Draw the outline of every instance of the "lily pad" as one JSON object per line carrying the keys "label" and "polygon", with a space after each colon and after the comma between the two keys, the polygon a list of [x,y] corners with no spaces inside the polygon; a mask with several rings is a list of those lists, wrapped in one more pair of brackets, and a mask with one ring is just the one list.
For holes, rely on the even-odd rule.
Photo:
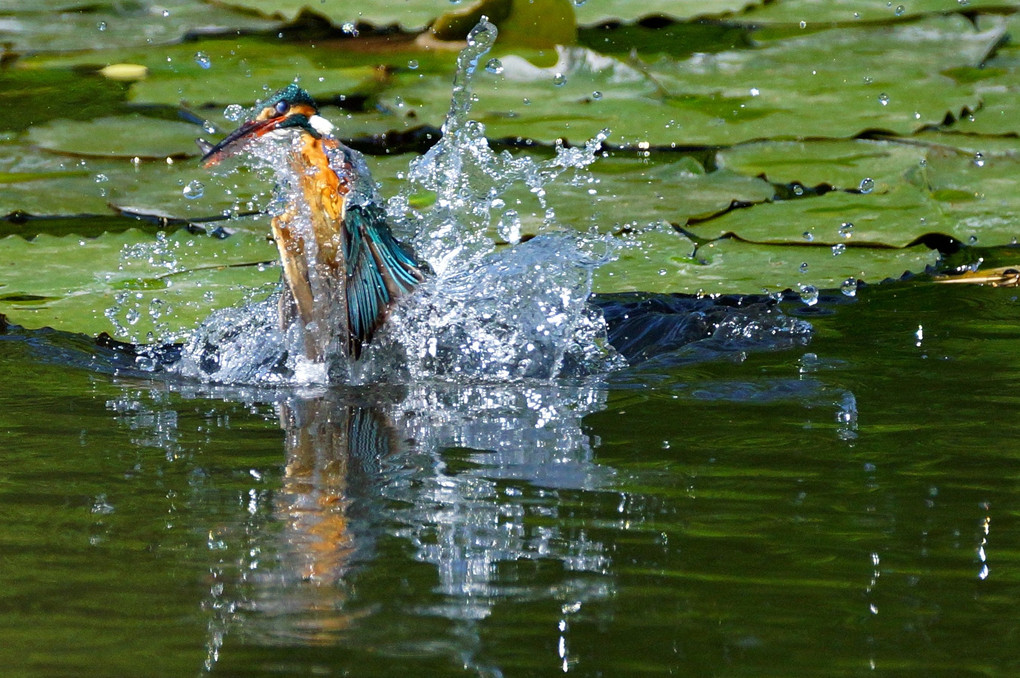
{"label": "lily pad", "polygon": [[747,12],[743,18],[748,21],[759,24],[777,23],[804,24],[803,28],[811,28],[813,24],[859,24],[863,22],[884,22],[902,20],[929,14],[939,14],[964,9],[971,11],[1015,9],[1015,5],[1006,0],[969,0],[965,3],[956,3],[951,0],[899,0],[892,2],[885,0],[782,0],[778,2],[766,3]]}
{"label": "lily pad", "polygon": [[90,239],[40,236],[30,242],[16,236],[0,239],[0,311],[26,327],[50,327],[93,334],[105,331],[125,340],[146,340],[150,331],[156,339],[171,340],[182,331],[191,328],[213,309],[238,302],[250,294],[247,290],[273,283],[280,275],[274,266],[242,266],[275,259],[275,246],[263,238],[241,234],[223,239],[180,232],[155,238],[135,230]]}
{"label": "lily pad", "polygon": [[84,3],[74,3],[49,0],[44,4],[32,2],[29,7],[17,6],[6,10],[17,12],[17,19],[4,22],[4,41],[18,52],[97,50],[127,46],[148,46],[176,42],[192,33],[214,30],[268,30],[279,26],[279,21],[268,20],[249,13],[207,3],[200,0],[144,0],[128,3],[104,1]]}
{"label": "lily pad", "polygon": [[876,282],[908,272],[922,272],[937,261],[937,253],[923,246],[901,249],[848,248],[835,258],[827,246],[770,245],[726,239],[705,244],[696,249],[692,241],[664,226],[631,234],[622,239],[618,259],[598,269],[595,274],[595,292],[634,291],[704,293],[754,293],[778,291],[812,285],[818,288],[839,288],[848,278]]}
{"label": "lily pad", "polygon": [[[589,136],[605,126],[613,130],[616,143],[661,145],[684,144],[727,145],[759,138],[850,137],[871,129],[907,134],[979,105],[980,99],[972,84],[957,82],[941,73],[955,66],[979,64],[1004,34],[1001,24],[979,32],[964,17],[953,15],[927,18],[908,24],[881,27],[862,33],[840,30],[822,31],[794,39],[769,43],[758,49],[699,55],[680,61],[661,59],[652,64],[627,63],[582,49],[561,49],[559,62],[551,68],[537,68],[521,57],[503,57],[501,76],[478,77],[475,117],[486,124],[489,136],[523,137],[547,141],[564,136]],[[393,87],[385,92],[381,102],[393,109],[398,99],[418,123],[441,124],[447,108],[448,83],[397,73]]]}
{"label": "lily pad", "polygon": [[43,149],[68,155],[131,158],[180,158],[198,155],[198,149],[195,143],[196,134],[199,130],[195,125],[137,115],[106,117],[83,122],[71,121],[59,121],[31,128],[28,134],[29,141]]}
{"label": "lily pad", "polygon": [[678,21],[694,19],[719,18],[728,18],[749,8],[764,4],[764,0],[650,0],[638,3],[628,0],[588,0],[578,4],[577,15],[579,23],[583,25],[598,24],[612,21],[633,22],[646,17],[663,17]]}
{"label": "lily pad", "polygon": [[362,23],[380,27],[397,25],[405,30],[420,30],[449,8],[449,3],[442,0],[400,0],[396,1],[353,4],[344,0],[218,0],[225,6],[256,12],[264,16],[292,22],[303,12],[310,12],[327,19],[337,26]]}
{"label": "lily pad", "polygon": [[758,142],[736,146],[719,152],[717,159],[719,166],[744,174],[765,176],[773,182],[811,187],[825,185],[838,189],[850,189],[883,192],[900,183],[905,172],[914,167],[924,158],[927,149],[915,145],[893,141],[849,140],[817,140],[819,141]]}
{"label": "lily pad", "polygon": [[792,243],[808,240],[829,245],[852,242],[904,246],[929,233],[945,234],[967,243],[979,242],[983,245],[1008,244],[1016,237],[1020,208],[1013,178],[1020,169],[1015,158],[998,158],[986,161],[980,168],[973,163],[975,159],[929,152],[925,165],[906,172],[903,181],[884,192],[857,194],[835,191],[822,196],[770,203],[732,212],[690,228],[701,237],[713,238],[730,232],[755,242]]}

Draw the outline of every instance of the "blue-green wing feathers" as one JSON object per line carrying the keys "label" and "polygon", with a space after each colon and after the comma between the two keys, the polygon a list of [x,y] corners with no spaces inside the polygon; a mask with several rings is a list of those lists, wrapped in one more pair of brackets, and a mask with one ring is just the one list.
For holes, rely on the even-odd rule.
{"label": "blue-green wing feathers", "polygon": [[421,271],[411,256],[392,235],[382,208],[373,204],[356,205],[348,204],[345,209],[344,238],[346,269],[346,295],[348,318],[348,353],[355,358],[360,356],[362,344],[368,341],[384,319],[391,304],[399,297],[412,291],[423,278]]}

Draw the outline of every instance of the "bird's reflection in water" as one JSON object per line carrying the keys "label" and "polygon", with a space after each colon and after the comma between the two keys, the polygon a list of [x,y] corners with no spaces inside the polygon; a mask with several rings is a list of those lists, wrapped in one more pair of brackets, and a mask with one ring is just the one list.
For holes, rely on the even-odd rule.
{"label": "bird's reflection in water", "polygon": [[[257,478],[247,497],[247,511],[236,511],[234,522],[216,532],[220,558],[210,569],[212,583],[203,606],[209,615],[207,669],[215,666],[227,636],[247,645],[332,645],[350,642],[382,652],[442,652],[476,665],[480,621],[501,601],[550,599],[557,608],[577,609],[583,602],[610,595],[614,587],[608,550],[573,522],[560,520],[557,494],[563,491],[600,489],[610,484],[615,473],[593,461],[593,442],[580,424],[585,415],[603,408],[606,391],[598,385],[423,385],[364,389],[332,389],[315,394],[249,394],[171,386],[188,398],[225,397],[262,408],[270,403],[283,431],[285,461],[278,485]],[[111,405],[134,429],[165,418],[148,416],[136,392],[129,405]],[[506,572],[506,563],[557,563],[542,582]],[[394,598],[357,581],[366,574],[374,581],[405,582],[412,571],[414,584]],[[158,434],[176,446],[179,461],[182,434],[163,426]],[[154,409],[175,409],[176,397],[154,396]],[[446,620],[444,638],[435,638],[436,626],[412,620]],[[195,492],[215,492],[216,476],[211,474]],[[435,573],[422,581],[417,563],[430,564]],[[206,503],[202,496],[193,497],[196,507]]]}

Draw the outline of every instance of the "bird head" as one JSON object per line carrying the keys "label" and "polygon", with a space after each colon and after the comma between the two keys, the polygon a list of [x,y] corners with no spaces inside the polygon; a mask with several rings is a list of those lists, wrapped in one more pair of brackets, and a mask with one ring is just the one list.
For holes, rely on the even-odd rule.
{"label": "bird head", "polygon": [[254,141],[273,131],[282,130],[293,130],[299,133],[306,133],[318,138],[332,129],[332,125],[319,115],[314,101],[308,93],[295,84],[291,84],[257,105],[258,112],[254,119],[246,122],[216,145],[211,145],[198,141],[204,152],[202,161],[207,168],[243,150]]}

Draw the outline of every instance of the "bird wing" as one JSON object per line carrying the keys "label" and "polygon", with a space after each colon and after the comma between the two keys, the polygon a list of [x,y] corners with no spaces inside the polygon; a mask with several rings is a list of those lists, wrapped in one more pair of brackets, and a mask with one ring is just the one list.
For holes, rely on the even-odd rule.
{"label": "bird wing", "polygon": [[362,344],[368,341],[384,319],[391,304],[399,297],[412,291],[423,279],[422,273],[411,256],[393,236],[385,219],[385,211],[375,203],[351,204],[348,200],[344,212],[344,250],[346,266],[346,295],[349,331],[348,352],[356,359],[360,354]]}

